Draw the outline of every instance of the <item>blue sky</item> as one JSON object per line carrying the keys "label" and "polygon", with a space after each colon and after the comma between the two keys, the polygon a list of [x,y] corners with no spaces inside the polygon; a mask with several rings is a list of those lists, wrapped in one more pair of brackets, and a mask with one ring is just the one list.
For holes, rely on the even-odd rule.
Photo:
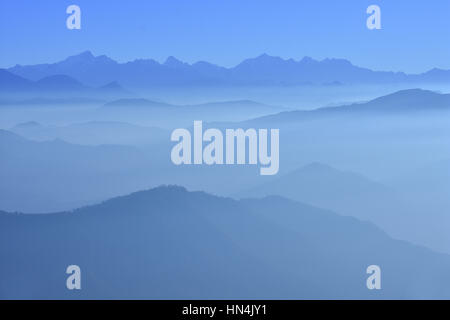
{"label": "blue sky", "polygon": [[[89,49],[96,55],[105,54],[121,62],[141,58],[152,58],[163,62],[169,54],[188,62],[204,60],[226,66],[232,66],[244,59],[265,53],[286,58],[300,59],[305,56],[321,59],[328,57],[345,58],[358,65],[378,70],[420,72],[436,67],[450,70],[450,0],[425,1],[421,0],[313,0],[175,0],[130,0],[126,1],[110,0],[1,0],[0,5],[0,67],[7,67],[17,64],[31,64],[57,61]],[[82,12],[82,30],[68,30],[66,26],[66,7],[71,4],[80,5]],[[367,30],[366,25],[366,9],[371,3],[381,6],[382,20],[382,30]]]}

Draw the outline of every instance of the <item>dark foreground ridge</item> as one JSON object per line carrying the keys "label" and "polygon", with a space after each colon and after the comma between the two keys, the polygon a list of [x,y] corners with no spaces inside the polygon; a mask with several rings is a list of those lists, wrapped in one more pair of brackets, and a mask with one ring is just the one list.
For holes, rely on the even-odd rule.
{"label": "dark foreground ridge", "polygon": [[[277,197],[236,201],[199,192],[189,192],[180,187],[165,186],[112,199],[102,203],[68,212],[34,215],[11,213],[0,213],[0,298],[77,299],[81,298],[170,299],[295,299],[318,298],[450,298],[449,276],[450,260],[448,256],[392,239],[372,224]],[[382,290],[367,290],[366,285],[366,267],[372,264],[378,264],[382,270]],[[66,267],[72,264],[79,265],[82,271],[82,290],[66,290]]]}

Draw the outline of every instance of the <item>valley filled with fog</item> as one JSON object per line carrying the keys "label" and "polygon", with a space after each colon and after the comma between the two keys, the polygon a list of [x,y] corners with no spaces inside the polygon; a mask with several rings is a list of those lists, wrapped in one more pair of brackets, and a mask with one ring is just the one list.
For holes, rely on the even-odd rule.
{"label": "valley filled with fog", "polygon": [[[250,69],[257,61],[251,61],[234,70],[217,70],[205,65],[197,66],[204,73],[190,73],[193,66],[178,65],[179,61],[169,60],[158,71],[165,83],[154,83],[156,78],[147,78],[133,69],[121,69],[122,81],[86,74],[75,68],[72,74],[60,76],[65,67],[16,67],[0,72],[0,223],[3,253],[6,241],[11,241],[16,260],[2,265],[3,271],[12,272],[13,264],[40,252],[31,245],[33,239],[49,252],[60,239],[70,249],[78,246],[72,239],[86,237],[81,245],[88,253],[75,249],[74,255],[96,270],[109,259],[116,261],[119,254],[107,253],[113,247],[131,259],[115,267],[129,270],[142,263],[155,265],[156,273],[147,279],[143,270],[128,276],[133,288],[130,295],[111,297],[204,298],[208,291],[211,298],[235,297],[237,291],[245,298],[285,298],[367,298],[357,283],[366,275],[354,276],[353,271],[375,259],[390,267],[386,277],[396,283],[379,297],[388,298],[450,297],[448,272],[450,259],[450,85],[440,77],[431,79],[434,73],[419,75],[376,73],[376,81],[362,81],[368,70],[355,70],[355,79],[316,78],[310,81],[287,74],[285,83],[272,83]],[[256,165],[174,165],[169,157],[174,144],[169,137],[176,128],[192,129],[194,120],[202,120],[205,128],[280,129],[280,171],[274,176],[261,176]],[[254,290],[243,291],[238,281],[224,281],[214,287],[206,281],[220,275],[229,279],[243,271]],[[187,278],[199,279],[202,274],[206,275],[197,289],[184,292],[175,285],[176,281],[188,282]],[[336,74],[348,64],[341,61],[315,61],[320,68],[336,68]],[[154,276],[166,272],[183,259],[190,262],[181,270],[172,270],[173,279]],[[148,242],[159,257],[139,256],[135,250],[142,247]],[[334,263],[348,283],[336,283],[329,268]],[[66,252],[46,253],[49,260],[63,265]],[[148,284],[163,288],[160,296],[137,283],[139,276]],[[415,287],[408,287],[407,279],[420,273],[422,281]],[[12,297],[28,297],[24,285],[17,288]],[[71,58],[71,62],[94,58],[85,53]],[[13,287],[13,282],[2,282],[0,294]],[[86,292],[88,298],[102,296],[103,290]],[[182,250],[200,259],[176,256]],[[281,274],[282,289],[275,289],[277,275]],[[43,298],[61,296],[56,288]],[[309,68],[310,61],[297,62],[299,68]],[[101,253],[99,262],[91,262],[96,250]],[[108,282],[115,274],[112,269],[102,281]],[[44,263],[36,262],[40,269],[55,268]],[[270,64],[272,58],[264,56],[261,63]],[[302,286],[289,285],[294,277]],[[397,276],[412,265],[404,278]],[[267,78],[278,79],[269,69]],[[187,86],[195,74],[196,85]],[[32,284],[34,271],[27,270]],[[49,274],[47,281],[60,281]],[[219,249],[227,259],[214,254]],[[204,83],[214,76],[211,86]],[[96,249],[88,249],[90,240]],[[32,286],[39,287],[40,277]],[[251,273],[257,264],[259,272]],[[201,246],[209,242],[207,250]]]}

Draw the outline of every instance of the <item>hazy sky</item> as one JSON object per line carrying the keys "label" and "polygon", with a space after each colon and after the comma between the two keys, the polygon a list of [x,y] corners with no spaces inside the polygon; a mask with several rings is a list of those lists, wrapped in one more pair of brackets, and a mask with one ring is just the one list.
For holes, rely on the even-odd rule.
{"label": "hazy sky", "polygon": [[[399,70],[409,72],[421,72],[434,67],[450,69],[450,0],[420,0],[259,0],[83,0],[0,0],[0,67],[7,67],[17,64],[31,64],[57,61],[89,49],[96,55],[105,54],[119,61],[126,61],[138,58],[152,58],[163,62],[169,54],[188,62],[204,60],[226,66],[232,66],[244,59],[265,53],[286,58],[300,59],[305,56],[321,59],[328,57],[345,58],[357,65],[379,70]],[[68,30],[66,26],[66,7],[71,4],[80,5],[82,13],[82,30]],[[366,26],[366,9],[371,3],[381,6],[382,20],[382,30],[368,30]]]}

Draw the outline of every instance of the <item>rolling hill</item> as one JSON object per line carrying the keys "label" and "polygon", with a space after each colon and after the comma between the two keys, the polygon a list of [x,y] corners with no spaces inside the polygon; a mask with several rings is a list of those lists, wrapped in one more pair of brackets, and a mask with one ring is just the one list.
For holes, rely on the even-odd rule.
{"label": "rolling hill", "polygon": [[173,128],[179,126],[191,126],[194,120],[213,121],[240,121],[251,118],[280,112],[286,110],[286,108],[268,105],[248,100],[244,100],[213,102],[201,104],[185,105],[176,105],[140,98],[132,98],[128,99],[121,99],[109,102],[98,109],[98,118],[116,121],[124,121],[138,123],[147,125]]}
{"label": "rolling hill", "polygon": [[399,206],[398,200],[395,195],[396,191],[356,173],[338,170],[330,166],[320,163],[312,163],[273,179],[239,194],[240,197],[262,197],[270,195],[278,195],[319,207],[329,209],[339,213],[353,216],[362,219],[371,221],[383,226],[390,223],[390,216],[389,212],[395,211],[393,207]]}
{"label": "rolling hill", "polygon": [[127,145],[136,146],[141,145],[146,146],[157,143],[164,142],[170,137],[170,132],[156,127],[144,127],[122,122],[90,121],[91,122],[76,123],[64,126],[52,126],[40,124],[34,121],[18,124],[8,130],[29,139],[41,141],[60,139],[73,144],[90,145],[102,145],[106,144],[113,145]]}
{"label": "rolling hill", "polygon": [[87,86],[72,76],[64,74],[52,74],[33,80],[20,76],[16,75],[5,69],[0,69],[0,93],[4,94],[39,95],[45,94],[47,95],[51,94],[57,96],[61,94],[68,93],[91,96],[90,95],[116,96],[116,98],[120,96],[128,96],[131,94],[115,81],[97,87]]}
{"label": "rolling hill", "polygon": [[[51,299],[118,299],[274,299],[349,298],[368,299],[391,298],[433,298],[444,299],[450,297],[448,270],[450,266],[450,257],[400,241],[395,241],[373,225],[278,197],[236,201],[199,192],[189,192],[180,187],[161,187],[111,199],[99,204],[67,212],[37,215],[0,212],[0,297],[4,299],[24,298]],[[72,264],[80,265],[82,272],[82,291],[69,291],[65,289],[66,267]],[[373,291],[366,289],[366,267],[374,263],[382,268],[382,291]]]}
{"label": "rolling hill", "polygon": [[450,94],[442,94],[427,90],[417,89],[409,89],[403,90],[365,102],[341,106],[320,108],[306,111],[287,111],[272,115],[264,116],[257,119],[248,120],[243,123],[244,126],[255,125],[293,123],[313,120],[330,119],[340,119],[340,120],[354,116],[364,116],[368,117],[381,116],[397,116],[420,115],[420,113],[439,112],[450,112]]}
{"label": "rolling hill", "polygon": [[0,130],[0,183],[0,207],[7,210],[17,210],[33,212],[65,210],[140,188],[149,186],[157,182],[150,178],[154,176],[155,169],[150,165],[158,155],[152,157],[137,148],[129,146],[111,145],[87,146],[68,143],[59,139],[38,142],[26,139],[14,133],[4,130]]}

